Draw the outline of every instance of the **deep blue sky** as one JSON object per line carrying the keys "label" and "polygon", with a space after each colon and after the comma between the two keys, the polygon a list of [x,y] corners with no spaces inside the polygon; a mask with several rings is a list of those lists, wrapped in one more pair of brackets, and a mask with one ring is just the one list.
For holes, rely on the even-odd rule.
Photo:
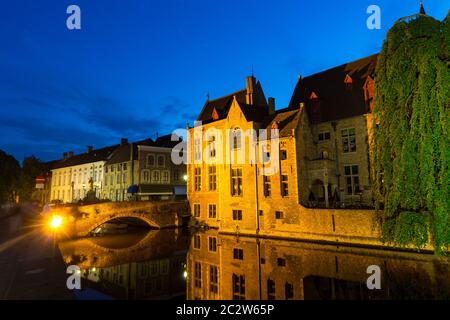
{"label": "deep blue sky", "polygon": [[[45,160],[57,159],[65,151],[83,152],[86,145],[103,146],[117,143],[122,136],[134,140],[167,133],[194,120],[204,103],[208,92],[213,99],[244,87],[244,77],[250,74],[253,66],[255,75],[261,82],[267,96],[275,96],[278,109],[287,105],[299,74],[305,76],[379,51],[386,32],[397,18],[419,12],[419,0],[317,0],[313,1],[293,0],[286,1],[244,0],[133,0],[122,1],[77,0],[15,0],[1,3],[0,15],[0,148],[22,160],[24,156],[35,155]],[[82,31],[69,31],[66,27],[66,7],[71,4],[80,5],[82,13]],[[373,31],[366,29],[366,9],[371,4],[380,5],[382,12],[382,29]],[[440,20],[444,18],[450,5],[450,0],[424,0],[427,13]]]}

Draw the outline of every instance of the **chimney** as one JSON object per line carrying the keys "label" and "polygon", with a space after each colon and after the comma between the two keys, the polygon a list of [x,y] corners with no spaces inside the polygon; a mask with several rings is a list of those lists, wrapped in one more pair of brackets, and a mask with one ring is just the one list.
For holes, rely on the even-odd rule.
{"label": "chimney", "polygon": [[68,156],[68,153],[67,152],[63,152],[63,160],[67,160]]}
{"label": "chimney", "polygon": [[87,146],[86,154],[87,153],[89,153],[93,151],[93,146]]}
{"label": "chimney", "polygon": [[128,144],[128,139],[126,138],[121,138],[121,142],[120,145],[123,145]]}
{"label": "chimney", "polygon": [[246,92],[247,90],[246,99],[246,103],[250,105],[253,105],[254,103],[254,90],[256,86],[256,80],[254,76],[248,76],[246,79]]}
{"label": "chimney", "polygon": [[73,157],[74,156],[74,152],[72,151],[71,151],[67,153],[67,159]]}
{"label": "chimney", "polygon": [[275,98],[271,97],[269,97],[268,100],[268,109],[269,115],[274,114],[275,112]]}

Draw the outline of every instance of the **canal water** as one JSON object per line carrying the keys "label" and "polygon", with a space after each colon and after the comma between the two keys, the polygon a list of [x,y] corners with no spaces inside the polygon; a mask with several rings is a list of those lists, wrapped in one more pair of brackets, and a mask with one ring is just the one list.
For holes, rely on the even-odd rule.
{"label": "canal water", "polygon": [[[450,299],[450,258],[438,257],[432,255],[355,247],[337,246],[303,242],[239,237],[219,234],[216,230],[192,232],[182,229],[166,229],[162,230],[139,230],[124,234],[100,236],[61,242],[59,248],[66,265],[77,265],[81,268],[82,290],[76,294],[79,299],[228,299],[266,300],[275,299],[310,300],[343,300]],[[370,276],[370,284],[376,284],[379,278],[379,289],[368,290],[367,281]]]}

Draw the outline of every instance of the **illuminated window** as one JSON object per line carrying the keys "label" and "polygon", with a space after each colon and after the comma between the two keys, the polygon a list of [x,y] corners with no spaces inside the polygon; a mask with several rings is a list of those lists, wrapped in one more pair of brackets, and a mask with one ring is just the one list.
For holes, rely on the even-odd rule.
{"label": "illuminated window", "polygon": [[231,195],[234,196],[242,196],[242,170],[241,168],[231,169]]}

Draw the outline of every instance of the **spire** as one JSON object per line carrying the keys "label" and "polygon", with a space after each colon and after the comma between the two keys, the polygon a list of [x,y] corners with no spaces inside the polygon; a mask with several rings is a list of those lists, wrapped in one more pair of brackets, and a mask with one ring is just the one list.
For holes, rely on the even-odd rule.
{"label": "spire", "polygon": [[420,14],[425,15],[426,15],[426,13],[423,5],[423,1],[421,0],[420,1]]}

